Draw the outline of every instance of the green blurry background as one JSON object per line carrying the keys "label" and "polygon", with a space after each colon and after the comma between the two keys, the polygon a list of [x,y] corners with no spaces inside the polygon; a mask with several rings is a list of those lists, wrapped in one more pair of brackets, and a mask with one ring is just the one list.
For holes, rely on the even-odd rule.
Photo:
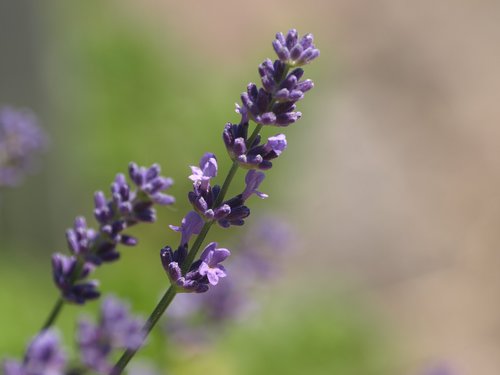
{"label": "green blurry background", "polygon": [[[50,276],[50,253],[66,251],[64,232],[78,214],[92,218],[92,196],[96,189],[108,190],[111,180],[133,160],[142,165],[160,162],[164,173],[176,180],[171,192],[177,199],[175,207],[159,208],[157,224],[132,229],[140,239],[139,247],[123,250],[120,262],[97,270],[103,292],[129,299],[135,312],[147,315],[168,283],[158,260],[158,249],[179,239],[167,226],[179,222],[188,209],[186,194],[190,187],[188,168],[207,150],[218,154],[221,172],[228,169],[220,133],[226,121],[238,121],[233,107],[248,82],[258,80],[257,65],[272,54],[271,41],[276,31],[313,32],[322,57],[305,70],[317,86],[300,104],[303,120],[286,130],[289,146],[261,187],[271,198],[253,201],[250,222],[266,212],[277,213],[296,228],[298,250],[287,256],[280,279],[255,296],[262,307],[253,317],[235,323],[214,343],[200,352],[169,345],[158,329],[139,357],[153,361],[166,373],[190,374],[205,371],[226,374],[416,374],[427,365],[437,362],[451,363],[464,374],[497,374],[500,324],[498,298],[500,161],[498,91],[500,85],[498,4],[486,1],[471,2],[349,1],[257,1],[250,2],[145,0],[68,2],[64,1],[0,0],[0,103],[32,108],[51,137],[50,151],[43,157],[41,172],[28,178],[20,188],[0,190],[0,356],[20,356],[26,343],[41,324],[57,295]],[[96,312],[97,302],[83,308],[68,306],[59,323],[71,351],[75,316]],[[208,239],[231,245],[245,227],[229,231],[213,230]]]}

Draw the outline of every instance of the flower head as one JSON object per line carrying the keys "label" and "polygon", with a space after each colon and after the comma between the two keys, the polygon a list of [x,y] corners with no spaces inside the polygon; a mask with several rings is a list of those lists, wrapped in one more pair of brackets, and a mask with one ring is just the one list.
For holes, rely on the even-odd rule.
{"label": "flower head", "polygon": [[243,200],[247,200],[252,194],[256,194],[259,198],[263,199],[268,197],[268,195],[261,192],[257,190],[260,185],[265,177],[264,173],[253,170],[249,170],[245,178],[246,187],[242,195]]}
{"label": "flower head", "polygon": [[225,249],[216,249],[217,243],[211,242],[205,249],[198,260],[193,263],[187,273],[183,274],[181,268],[187,254],[186,247],[181,247],[174,251],[168,246],[164,247],[160,252],[161,261],[172,285],[176,287],[177,291],[183,293],[201,293],[206,292],[209,288],[209,284],[213,285],[217,285],[219,278],[226,277],[226,272],[224,268],[220,263],[226,259],[230,254],[229,250]]}
{"label": "flower head", "polygon": [[216,242],[212,242],[206,247],[200,257],[202,263],[200,264],[198,272],[203,276],[206,276],[210,284],[217,285],[219,279],[227,276],[225,268],[219,264],[223,261],[230,255],[230,250],[223,248],[216,248],[217,244]]}
{"label": "flower head", "polygon": [[271,161],[279,156],[286,148],[287,144],[285,134],[280,134],[268,138],[267,143],[260,144],[261,138],[259,134],[247,148],[247,132],[248,124],[235,124],[227,123],[223,132],[223,139],[227,150],[232,160],[237,161],[241,167],[248,169],[258,169],[265,170],[270,169],[273,165]]}
{"label": "flower head", "polygon": [[69,257],[61,254],[56,253],[52,257],[53,278],[56,285],[61,291],[63,297],[66,301],[78,304],[83,304],[88,300],[97,299],[100,295],[97,289],[98,283],[92,280],[84,282],[80,281],[85,279],[94,268],[90,263],[85,263],[80,271],[80,275],[74,279],[74,274],[77,270],[78,264],[77,258],[73,256]]}
{"label": "flower head", "polygon": [[296,29],[290,29],[285,37],[281,32],[276,34],[276,38],[273,42],[273,48],[281,61],[291,66],[298,66],[307,64],[319,56],[320,52],[315,47],[313,43],[313,34],[305,34],[300,40]]}
{"label": "flower head", "polygon": [[146,196],[139,199],[143,202],[149,201],[161,205],[172,205],[175,201],[174,197],[163,192],[171,187],[173,183],[173,179],[166,177],[160,176],[161,169],[158,164],[154,164],[148,168],[144,167],[140,167],[134,163],[129,163],[129,173],[130,177],[137,187],[138,189],[137,195],[142,195]]}
{"label": "flower head", "polygon": [[207,190],[209,186],[211,178],[216,177],[218,169],[216,157],[213,153],[206,153],[200,160],[199,167],[191,166],[192,173],[189,177],[193,182],[195,186],[196,186],[203,190]]}
{"label": "flower head", "polygon": [[97,234],[95,230],[88,228],[85,218],[80,216],[75,219],[73,228],[66,231],[66,237],[68,245],[70,249],[74,254],[79,255],[86,255],[90,251],[92,242],[93,242]]}
{"label": "flower head", "polygon": [[170,225],[170,228],[173,230],[181,233],[181,245],[184,245],[188,243],[192,235],[196,235],[199,234],[203,226],[204,222],[200,215],[194,211],[191,211],[182,219],[181,226],[176,226]]}

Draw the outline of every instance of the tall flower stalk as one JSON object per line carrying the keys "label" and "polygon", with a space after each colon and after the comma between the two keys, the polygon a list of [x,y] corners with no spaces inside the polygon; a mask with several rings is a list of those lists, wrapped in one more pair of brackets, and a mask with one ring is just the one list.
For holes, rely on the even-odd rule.
{"label": "tall flower stalk", "polygon": [[127,182],[124,174],[118,174],[111,186],[111,198],[107,199],[102,191],[96,192],[94,198],[95,206],[94,215],[100,227],[96,230],[88,227],[84,217],[76,217],[73,228],[67,230],[66,235],[70,256],[57,253],[52,256],[53,278],[61,293],[41,330],[49,328],[55,322],[65,303],[84,304],[86,301],[99,298],[98,281],[86,279],[97,266],[119,260],[120,254],[117,249],[118,245],[134,246],[139,242],[136,238],[124,233],[126,229],[141,222],[154,222],[156,218],[155,204],[168,205],[174,203],[174,198],[164,193],[172,184],[172,180],[160,175],[160,166],[155,164],[148,168],[140,167],[134,163],[129,164],[129,176],[135,186],[135,190]]}
{"label": "tall flower stalk", "polygon": [[[199,167],[191,167],[193,174],[189,177],[193,182],[193,190],[188,196],[194,210],[187,214],[180,227],[174,227],[182,236],[180,246],[175,251],[168,245],[160,251],[161,260],[171,284],[151,314],[143,328],[144,338],[148,335],[178,293],[202,293],[218,283],[219,277],[226,277],[226,270],[220,263],[231,254],[228,249],[218,249],[215,242],[208,244],[198,260],[195,259],[212,225],[216,223],[225,228],[235,225],[243,225],[245,220],[250,214],[250,210],[246,205],[246,200],[254,194],[265,199],[267,195],[257,190],[265,176],[262,171],[272,168],[272,160],[278,157],[287,147],[285,134],[278,134],[262,142],[260,132],[264,126],[286,127],[300,119],[302,114],[296,110],[296,103],[314,86],[311,80],[301,80],[304,72],[300,66],[307,64],[319,56],[319,50],[314,47],[312,34],[306,34],[300,39],[296,30],[292,29],[285,35],[278,33],[272,45],[279,58],[273,62],[267,58],[258,68],[263,87],[259,88],[252,82],[241,96],[242,105],[237,105],[236,111],[242,116],[238,124],[227,123],[223,132],[223,139],[232,163],[221,187],[217,185],[211,186],[211,181],[218,173],[217,160],[214,154],[207,153],[201,158]],[[245,179],[246,186],[243,192],[227,200],[226,195],[236,173],[241,168],[248,170]],[[139,348],[126,350],[113,369],[112,374],[116,375],[122,372]],[[249,137],[249,122],[254,122],[256,126]],[[198,236],[189,249],[189,240],[194,235]]]}

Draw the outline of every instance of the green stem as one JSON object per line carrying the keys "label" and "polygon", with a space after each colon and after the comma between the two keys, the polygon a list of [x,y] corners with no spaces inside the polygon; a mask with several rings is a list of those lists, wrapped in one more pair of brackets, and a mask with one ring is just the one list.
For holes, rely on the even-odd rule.
{"label": "green stem", "polygon": [[205,223],[196,239],[187,256],[185,260],[181,266],[182,273],[185,274],[193,262],[197,254],[211,227],[214,222],[210,221]]}
{"label": "green stem", "polygon": [[[143,328],[144,338],[145,339],[156,324],[167,308],[173,300],[177,292],[173,286],[170,286],[167,290],[162,298],[149,317]],[[112,375],[117,375],[121,374],[129,362],[140,348],[140,347],[134,349],[127,349],[120,358],[111,372]]]}
{"label": "green stem", "polygon": [[214,207],[218,207],[223,201],[229,187],[238,169],[239,165],[237,161],[233,161],[232,165],[224,182],[221,189],[219,194],[214,204]]}
{"label": "green stem", "polygon": [[62,309],[64,305],[64,300],[60,297],[59,297],[49,315],[46,321],[41,330],[42,331],[43,331],[49,328],[54,322]]}

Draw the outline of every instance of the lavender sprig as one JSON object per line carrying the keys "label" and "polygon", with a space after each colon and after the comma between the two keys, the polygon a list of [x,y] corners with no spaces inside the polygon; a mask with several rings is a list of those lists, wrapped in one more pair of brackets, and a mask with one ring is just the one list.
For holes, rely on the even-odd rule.
{"label": "lavender sprig", "polygon": [[[241,95],[242,105],[237,105],[236,110],[241,116],[240,124],[227,124],[223,133],[223,140],[233,162],[221,188],[217,185],[211,186],[210,182],[217,174],[217,160],[214,154],[208,153],[203,156],[198,167],[192,167],[193,190],[188,197],[195,211],[205,222],[203,226],[188,224],[187,215],[179,230],[182,235],[181,244],[175,252],[169,247],[163,248],[160,253],[162,262],[171,284],[143,327],[144,338],[148,335],[172,301],[177,293],[186,291],[203,292],[208,290],[208,284],[217,284],[219,278],[227,272],[218,264],[230,254],[228,250],[217,253],[215,242],[208,245],[199,260],[195,261],[196,256],[212,225],[216,222],[223,227],[244,224],[244,219],[249,216],[250,210],[244,203],[253,193],[262,198],[267,196],[257,190],[264,177],[263,172],[256,172],[255,169],[268,169],[272,167],[270,160],[275,159],[286,147],[286,137],[282,134],[269,138],[265,144],[260,144],[261,139],[260,132],[263,126],[271,126],[285,127],[295,122],[301,117],[301,113],[296,111],[296,103],[314,86],[311,80],[300,81],[304,71],[297,67],[310,62],[319,55],[319,51],[314,47],[312,34],[307,34],[299,40],[297,31],[292,28],[285,37],[279,32],[273,45],[279,59],[272,63],[267,59],[259,68],[263,86],[259,88],[251,82],[247,87],[247,91]],[[224,200],[230,185],[239,167],[250,169],[246,177],[246,188],[242,193],[228,200]],[[127,349],[113,368],[113,374],[120,374],[138,349]],[[248,126],[250,119],[257,124],[254,130],[248,138]],[[197,237],[190,249],[188,246],[189,238],[196,233]],[[198,218],[191,214],[191,218],[199,222]],[[290,74],[290,68],[295,68]]]}
{"label": "lavender sprig", "polygon": [[98,283],[94,281],[86,281],[87,277],[96,267],[119,259],[118,245],[134,246],[139,242],[136,238],[124,233],[125,229],[142,222],[154,222],[156,218],[155,204],[168,205],[174,203],[174,198],[164,193],[173,184],[172,179],[161,176],[160,166],[155,164],[148,168],[138,166],[134,163],[129,164],[129,176],[135,186],[135,190],[127,182],[124,174],[118,174],[111,185],[111,198],[107,199],[102,191],[96,192],[94,198],[95,207],[94,215],[100,227],[96,230],[88,227],[84,217],[76,217],[73,228],[67,230],[66,235],[68,247],[72,255],[68,257],[57,253],[52,256],[53,274],[54,282],[61,292],[61,296],[54,307],[43,327],[45,329],[51,326],[60,312],[65,302],[82,304],[89,300],[98,298],[100,294],[97,289]]}

